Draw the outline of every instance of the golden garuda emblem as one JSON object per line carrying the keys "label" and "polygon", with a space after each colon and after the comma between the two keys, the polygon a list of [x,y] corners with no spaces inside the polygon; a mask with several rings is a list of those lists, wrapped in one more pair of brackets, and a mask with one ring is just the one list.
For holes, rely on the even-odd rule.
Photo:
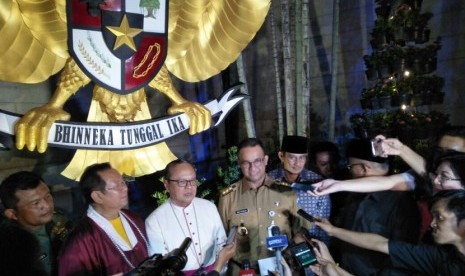
{"label": "golden garuda emblem", "polygon": [[[17,148],[45,152],[52,137],[64,137],[74,141],[80,137],[71,138],[71,131],[87,133],[96,141],[110,143],[118,138],[116,134],[127,133],[115,131],[109,136],[111,126],[146,124],[151,117],[146,100],[145,87],[151,87],[167,96],[173,104],[166,112],[177,117],[166,123],[154,122],[152,126],[143,128],[144,133],[151,131],[150,137],[163,136],[162,127],[185,128],[192,135],[211,127],[212,113],[216,108],[185,100],[171,82],[171,74],[187,82],[199,82],[217,74],[234,61],[254,36],[263,23],[270,5],[270,0],[66,0],[5,0],[0,7],[0,35],[2,39],[0,55],[0,80],[25,83],[36,83],[44,81],[56,73],[60,73],[57,88],[48,103],[30,110],[19,119],[9,116],[0,117],[0,132],[8,132],[9,125],[13,122]],[[84,168],[91,163],[107,162],[126,175],[139,176],[163,169],[167,163],[176,158],[164,142],[141,146],[114,149],[81,147],[63,173],[67,178],[78,179]],[[61,128],[50,129],[62,121],[69,121],[70,115],[62,109],[69,97],[88,85],[93,85],[93,96],[87,120],[90,125],[103,124],[98,131],[85,126],[71,127],[65,123]],[[98,140],[95,135],[108,135]],[[217,103],[226,102],[223,97]],[[227,104],[230,108],[237,102]]]}

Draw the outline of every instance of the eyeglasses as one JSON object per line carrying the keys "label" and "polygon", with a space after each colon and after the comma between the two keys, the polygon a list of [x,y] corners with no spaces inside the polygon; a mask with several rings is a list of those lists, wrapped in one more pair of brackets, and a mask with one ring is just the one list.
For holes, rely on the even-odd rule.
{"label": "eyeglasses", "polygon": [[197,185],[197,181],[196,179],[186,180],[180,180],[168,179],[169,182],[174,182],[180,187],[186,187],[187,185],[191,186],[195,186]]}
{"label": "eyeglasses", "polygon": [[430,178],[433,182],[437,179],[439,184],[441,185],[447,181],[461,181],[461,179],[459,178],[452,178],[445,176],[441,174],[438,174],[434,172],[430,172],[429,174]]}
{"label": "eyeglasses", "polygon": [[354,167],[353,166],[359,165],[364,166],[364,164],[362,163],[356,163],[354,164],[349,164],[347,165],[347,169],[350,170]]}
{"label": "eyeglasses", "polygon": [[106,187],[105,190],[108,191],[114,190],[117,191],[124,191],[122,190],[127,189],[127,183],[124,181],[122,181],[119,185],[112,187]]}
{"label": "eyeglasses", "polygon": [[286,157],[288,161],[292,163],[301,162],[306,162],[307,158],[307,155],[288,155],[287,153]]}
{"label": "eyeglasses", "polygon": [[242,167],[249,168],[253,165],[255,167],[256,167],[260,166],[263,162],[265,158],[263,157],[259,158],[258,158],[250,162],[251,161],[240,161],[239,164]]}

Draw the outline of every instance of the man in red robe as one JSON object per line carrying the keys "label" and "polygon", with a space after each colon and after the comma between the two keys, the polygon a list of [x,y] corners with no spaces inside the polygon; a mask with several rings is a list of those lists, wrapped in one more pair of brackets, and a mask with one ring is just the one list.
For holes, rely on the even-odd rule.
{"label": "man in red robe", "polygon": [[120,173],[111,167],[109,163],[102,163],[89,166],[84,172],[79,183],[83,194],[88,203],[87,215],[80,221],[72,231],[59,257],[59,275],[110,275],[126,273],[132,270],[148,257],[148,244],[143,220],[134,213],[123,208],[128,205],[128,188]]}

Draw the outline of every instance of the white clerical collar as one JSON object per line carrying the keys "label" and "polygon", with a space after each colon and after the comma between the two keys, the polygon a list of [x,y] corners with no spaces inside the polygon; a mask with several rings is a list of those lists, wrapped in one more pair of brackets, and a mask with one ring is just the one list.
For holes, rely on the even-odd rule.
{"label": "white clerical collar", "polygon": [[178,211],[191,210],[193,207],[195,198],[194,198],[191,203],[187,206],[186,207],[182,207],[177,205],[170,199],[170,202],[169,202],[172,207],[173,208]]}
{"label": "white clerical collar", "polygon": [[115,244],[124,251],[128,251],[133,249],[136,245],[138,241],[124,214],[121,212],[119,212],[119,216],[122,222],[125,231],[127,235],[131,245],[129,246],[117,232],[109,221],[101,215],[89,204],[87,211],[87,216],[97,224],[109,237]]}

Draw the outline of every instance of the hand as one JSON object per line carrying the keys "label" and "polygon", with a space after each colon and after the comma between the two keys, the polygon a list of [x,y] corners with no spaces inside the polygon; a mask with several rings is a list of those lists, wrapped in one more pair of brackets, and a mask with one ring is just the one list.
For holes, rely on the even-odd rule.
{"label": "hand", "polygon": [[169,114],[184,113],[189,117],[190,123],[189,134],[192,135],[203,131],[211,127],[211,113],[206,107],[201,104],[194,102],[185,102],[178,105],[174,105],[169,108],[168,111]]}
{"label": "hand", "polygon": [[216,272],[221,272],[222,269],[234,255],[236,250],[236,242],[237,238],[236,236],[234,240],[232,243],[225,246],[223,248],[219,253],[219,254],[215,263],[214,270],[218,271]]}
{"label": "hand", "polygon": [[21,150],[26,144],[28,151],[33,151],[37,147],[38,152],[42,153],[46,151],[48,144],[48,136],[50,128],[55,121],[60,120],[66,121],[70,119],[70,115],[61,108],[55,107],[49,104],[46,104],[40,107],[34,108],[26,113],[15,125],[16,143],[16,147]]}
{"label": "hand", "polygon": [[310,265],[310,269],[317,275],[332,276],[340,276],[341,274],[340,275],[338,267],[335,263],[327,262],[323,262],[325,263],[320,263],[312,265]]}
{"label": "hand", "polygon": [[290,267],[287,263],[284,258],[281,258],[281,262],[283,266],[283,270],[284,276],[290,276],[292,275],[292,271]]}
{"label": "hand", "polygon": [[316,239],[312,239],[311,242],[315,245],[314,248],[315,255],[317,256],[317,260],[319,258],[326,260],[325,261],[333,262],[334,264],[334,260],[326,244]]}
{"label": "hand", "polygon": [[331,179],[326,179],[315,184],[311,184],[316,188],[312,191],[307,191],[307,193],[313,196],[318,196],[325,195],[341,191],[341,188],[342,182],[337,180]]}
{"label": "hand", "polygon": [[400,155],[402,152],[404,146],[402,142],[401,142],[396,138],[387,138],[382,135],[379,135],[374,138],[381,140],[381,143],[382,153],[381,157],[387,157],[390,155]]}
{"label": "hand", "polygon": [[315,221],[314,224],[322,229],[326,232],[331,236],[334,229],[335,228],[327,219],[323,218],[319,221]]}
{"label": "hand", "polygon": [[315,274],[320,275],[340,275],[338,271],[338,267],[330,253],[328,247],[322,242],[316,239],[312,239],[312,242],[317,246],[314,246],[314,251],[318,261],[318,264],[312,265],[311,264],[310,268]]}

